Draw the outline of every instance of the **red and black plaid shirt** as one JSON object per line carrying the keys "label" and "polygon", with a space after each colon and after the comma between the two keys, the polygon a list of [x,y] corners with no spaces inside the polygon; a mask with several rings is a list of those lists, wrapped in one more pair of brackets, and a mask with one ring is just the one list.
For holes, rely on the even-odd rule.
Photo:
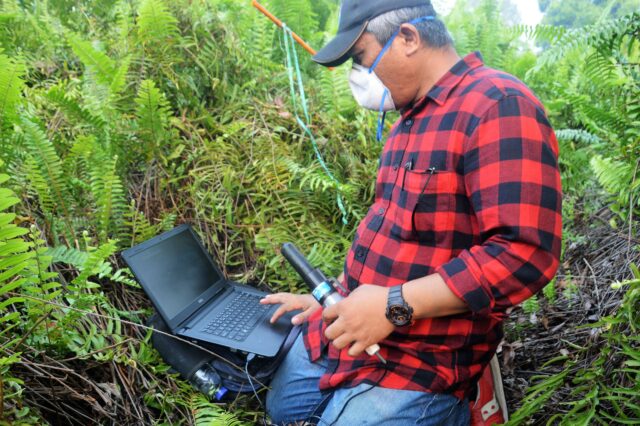
{"label": "red and black plaid shirt", "polygon": [[328,344],[319,311],[312,317],[305,332],[305,344],[313,361],[328,349],[329,367],[320,382],[320,388],[349,387],[365,382],[388,388],[449,393],[461,398],[468,395],[502,339],[502,324],[507,309],[527,299],[546,285],[556,273],[561,247],[561,183],[557,160],[558,150],[557,141],[541,104],[525,85],[510,75],[485,67],[479,54],[475,52],[457,63],[430,91],[427,96],[403,114],[392,130],[381,156],[375,201],[360,224],[345,263],[346,282],[351,291],[361,284],[394,286],[438,272],[453,292],[467,303],[470,313],[416,321],[414,325],[398,328],[380,344],[382,355],[388,360],[387,373],[376,357],[365,355],[354,358]]}

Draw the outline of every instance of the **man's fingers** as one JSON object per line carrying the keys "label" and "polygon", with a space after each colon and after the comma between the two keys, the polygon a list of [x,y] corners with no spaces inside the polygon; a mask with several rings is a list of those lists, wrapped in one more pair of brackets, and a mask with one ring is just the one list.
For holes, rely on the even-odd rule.
{"label": "man's fingers", "polygon": [[283,304],[289,299],[291,295],[286,293],[277,293],[275,294],[271,294],[267,295],[263,298],[260,301],[261,304]]}
{"label": "man's fingers", "polygon": [[324,333],[328,340],[333,340],[344,334],[345,331],[342,327],[342,322],[338,320],[326,328]]}
{"label": "man's fingers", "polygon": [[302,312],[302,313],[298,314],[292,318],[292,322],[294,325],[298,325],[303,323],[317,308],[317,306],[311,306]]}
{"label": "man's fingers", "polygon": [[292,323],[296,325],[300,324],[306,320],[312,312],[313,313],[320,306],[311,295],[296,295],[289,293],[278,293],[268,295],[260,300],[260,304],[267,305],[279,304],[281,305],[274,313],[270,321],[272,323],[276,322],[281,316],[288,312],[293,311],[301,310],[304,311],[292,318]]}
{"label": "man's fingers", "polygon": [[281,305],[274,313],[271,318],[270,321],[271,323],[275,323],[281,316],[293,309],[289,309],[286,305]]}
{"label": "man's fingers", "polygon": [[347,334],[343,334],[338,337],[333,340],[332,339],[332,344],[338,349],[340,350],[350,345],[354,340],[352,336]]}
{"label": "man's fingers", "polygon": [[338,317],[338,305],[336,304],[337,305],[333,305],[326,307],[323,311],[323,312],[322,316],[325,323],[330,324]]}
{"label": "man's fingers", "polygon": [[364,352],[366,348],[365,344],[360,342],[355,342],[348,351],[348,355],[352,357],[356,357],[360,355]]}

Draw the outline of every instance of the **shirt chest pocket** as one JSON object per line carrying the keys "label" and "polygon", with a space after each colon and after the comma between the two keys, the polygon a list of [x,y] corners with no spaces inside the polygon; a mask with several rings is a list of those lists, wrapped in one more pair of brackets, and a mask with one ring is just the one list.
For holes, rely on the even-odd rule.
{"label": "shirt chest pocket", "polygon": [[409,241],[417,241],[423,244],[436,246],[442,244],[448,236],[452,235],[455,211],[453,211],[457,181],[457,173],[450,171],[442,171],[432,168],[425,170],[403,170],[400,180],[400,188],[392,233],[402,240]]}

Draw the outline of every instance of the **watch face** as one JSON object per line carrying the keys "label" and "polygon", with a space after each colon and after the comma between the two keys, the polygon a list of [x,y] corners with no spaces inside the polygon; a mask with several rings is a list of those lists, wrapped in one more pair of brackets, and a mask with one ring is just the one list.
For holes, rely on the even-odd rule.
{"label": "watch face", "polygon": [[409,324],[411,320],[411,313],[407,307],[400,305],[389,306],[389,314],[388,316],[392,323],[397,326],[404,326]]}

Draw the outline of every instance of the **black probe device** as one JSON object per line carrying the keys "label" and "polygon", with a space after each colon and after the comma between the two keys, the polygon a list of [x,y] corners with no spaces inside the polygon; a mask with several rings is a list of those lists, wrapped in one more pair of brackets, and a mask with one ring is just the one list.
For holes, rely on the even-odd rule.
{"label": "black probe device", "polygon": [[[319,268],[313,268],[306,259],[299,251],[295,245],[291,243],[284,243],[281,250],[283,255],[310,288],[315,299],[325,308],[338,303],[345,298],[335,288],[340,285],[335,279],[328,279]],[[378,344],[373,344],[365,349],[366,353],[372,356],[377,356],[380,361],[386,364],[386,361],[379,352],[380,348]]]}

